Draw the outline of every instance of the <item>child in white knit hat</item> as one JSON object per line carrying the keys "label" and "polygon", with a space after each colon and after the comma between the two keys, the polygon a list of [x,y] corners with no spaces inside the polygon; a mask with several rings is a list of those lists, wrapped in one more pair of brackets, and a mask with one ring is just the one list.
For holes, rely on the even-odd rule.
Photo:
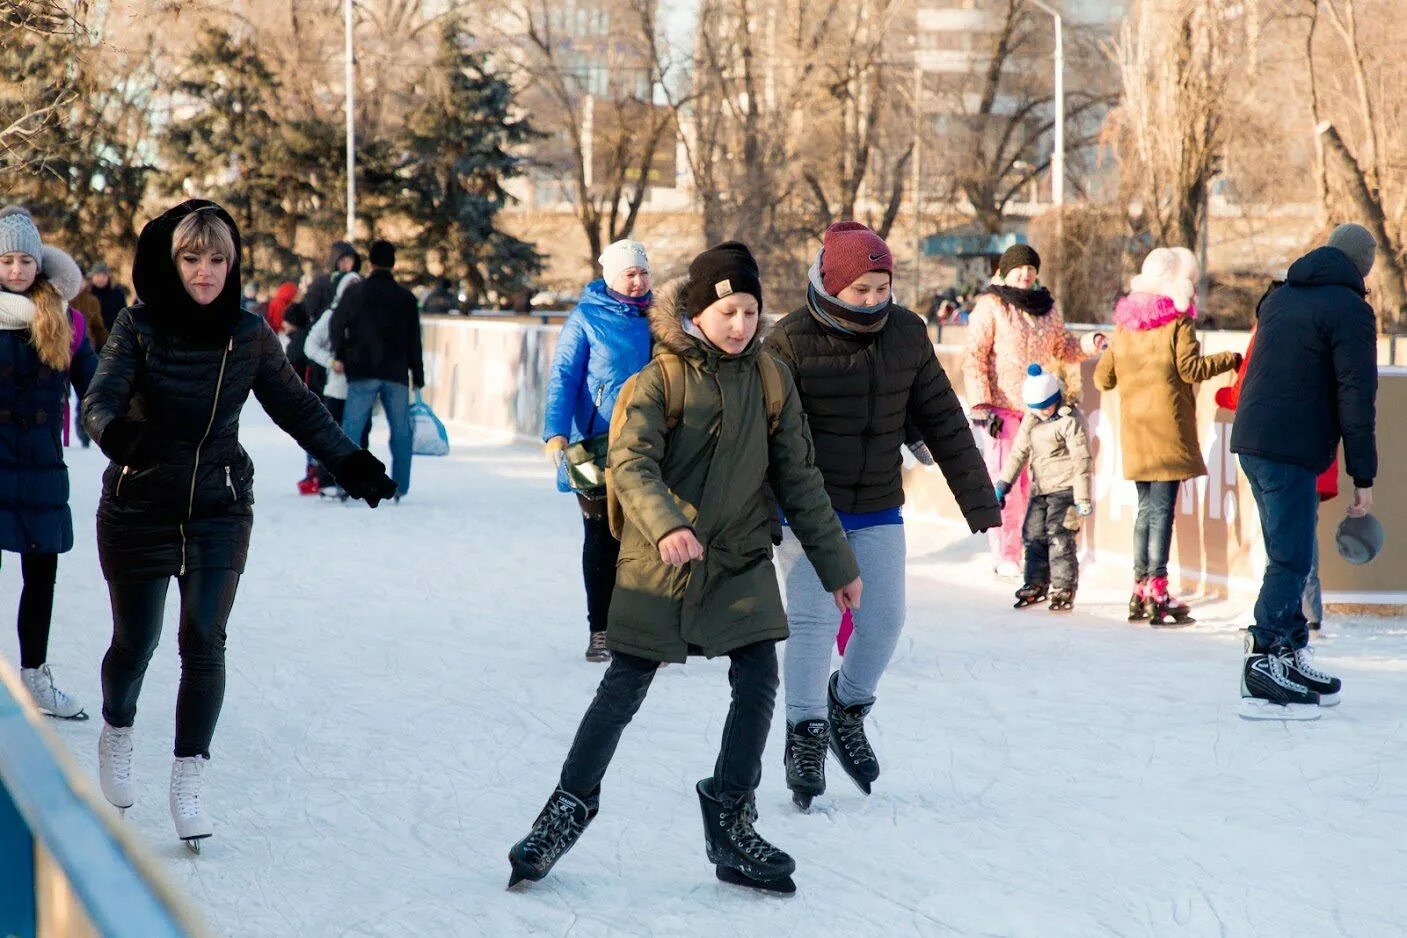
{"label": "child in white knit hat", "polygon": [[1023,585],[1016,593],[1016,609],[1049,599],[1052,612],[1071,609],[1078,582],[1078,563],[1075,541],[1080,517],[1091,515],[1091,459],[1085,418],[1074,404],[1064,402],[1064,385],[1055,375],[1045,372],[1039,364],[1030,364],[1023,386],[1023,399],[1028,409],[995,487],[1000,504],[1025,465],[1030,464],[1031,492],[1023,529],[1025,572]]}

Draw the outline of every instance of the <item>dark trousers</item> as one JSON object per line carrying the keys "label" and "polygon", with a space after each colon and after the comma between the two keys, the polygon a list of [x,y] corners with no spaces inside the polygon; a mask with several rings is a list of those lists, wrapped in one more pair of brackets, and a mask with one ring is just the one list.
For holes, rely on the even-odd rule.
{"label": "dark trousers", "polygon": [[1181,483],[1161,481],[1153,482],[1137,481],[1138,505],[1134,528],[1133,560],[1135,578],[1167,577],[1176,501]]}
{"label": "dark trousers", "polygon": [[58,558],[58,554],[26,553],[21,555],[22,586],[17,617],[17,626],[22,668],[36,668],[46,663],[48,643],[51,624]]}
{"label": "dark trousers", "polygon": [[587,600],[589,632],[601,632],[606,630],[610,603],[615,584],[620,545],[610,532],[603,499],[590,500],[578,495],[578,501],[583,514],[584,532],[582,567]]}
{"label": "dark trousers", "polygon": [[[224,693],[226,625],[236,593],[240,574],[228,569],[197,569],[177,579],[181,598],[178,639],[181,664],[181,674],[176,707],[176,732],[174,752],[176,757],[209,756],[209,748],[222,705]],[[109,587],[114,626],[112,642],[102,664],[103,715],[108,724],[119,728],[133,725],[145,671],[159,641],[169,578],[110,582]]]}
{"label": "dark trousers", "polygon": [[[756,791],[761,779],[761,762],[772,717],[778,683],[778,667],[775,642],[767,641],[744,646],[730,653],[729,679],[733,694],[713,775],[715,792],[725,804],[735,805]],[[658,662],[616,652],[580,725],[563,766],[560,784],[563,789],[584,799],[596,795],[623,732],[643,702],[657,670]]]}
{"label": "dark trousers", "polygon": [[1023,528],[1023,542],[1025,550],[1025,582],[1031,584],[1047,584],[1058,589],[1075,590],[1078,584],[1078,562],[1076,548],[1075,533],[1065,526],[1066,517],[1074,502],[1073,490],[1068,489],[1050,493],[1030,496]]}
{"label": "dark trousers", "polygon": [[1309,643],[1309,632],[1302,606],[1304,588],[1314,563],[1318,499],[1315,473],[1302,467],[1242,454],[1239,463],[1249,483],[1257,505],[1267,557],[1263,583],[1254,609],[1255,623],[1250,629],[1258,649],[1267,650],[1279,644],[1301,649]]}

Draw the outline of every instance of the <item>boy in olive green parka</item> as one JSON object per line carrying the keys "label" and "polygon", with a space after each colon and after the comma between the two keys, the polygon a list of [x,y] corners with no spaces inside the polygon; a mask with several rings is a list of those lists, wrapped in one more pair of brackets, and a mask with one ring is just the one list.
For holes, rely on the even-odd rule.
{"label": "boy in olive green parka", "polygon": [[[777,891],[793,891],[794,860],[757,835],[755,798],[779,678],[775,644],[789,634],[771,557],[770,511],[762,488],[768,482],[813,565],[841,609],[858,606],[861,590],[859,569],[826,494],[796,390],[786,369],[778,369],[783,398],[774,429],[770,427],[763,373],[757,334],[762,289],[756,264],[745,245],[728,241],[695,257],[687,277],[662,289],[650,314],[657,355],[638,376],[608,458],[625,521],[606,637],[613,659],[576,734],[557,787],[528,835],[510,850],[513,882],[541,879],[579,837],[598,811],[600,784],[623,730],[640,707],[660,662],[683,662],[689,654],[729,655],[732,700],[713,776],[698,783],[708,857],[723,881]],[[683,388],[668,388],[661,354],[682,359]],[[670,399],[683,402],[676,425],[669,426]]]}

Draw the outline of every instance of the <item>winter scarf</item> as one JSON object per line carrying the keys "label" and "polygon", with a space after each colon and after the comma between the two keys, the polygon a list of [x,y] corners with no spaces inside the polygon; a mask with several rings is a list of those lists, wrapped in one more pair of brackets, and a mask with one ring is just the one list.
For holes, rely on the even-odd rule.
{"label": "winter scarf", "polygon": [[36,313],[36,306],[28,296],[0,290],[0,330],[12,331],[32,328]]}
{"label": "winter scarf", "polygon": [[607,286],[605,291],[609,297],[631,308],[641,315],[648,309],[653,301],[653,291],[649,291],[641,297],[633,297],[616,291]]}
{"label": "winter scarf", "polygon": [[[220,206],[204,199],[192,199],[178,205],[147,224],[140,235],[133,265],[133,282],[139,299],[154,328],[161,332],[178,336],[197,346],[219,347],[228,341],[242,313],[240,267],[241,238],[233,218]],[[228,227],[234,240],[235,254],[229,260],[228,273],[221,293],[208,306],[197,303],[186,290],[171,252],[173,232],[185,217],[195,211],[213,211]]]}
{"label": "winter scarf", "polygon": [[1041,287],[1031,290],[1025,290],[1000,284],[994,283],[987,287],[985,291],[999,298],[1002,302],[1035,316],[1044,316],[1054,308],[1054,299],[1048,289]]}
{"label": "winter scarf", "polygon": [[884,330],[893,301],[887,299],[883,305],[876,307],[856,306],[842,302],[825,291],[820,268],[819,253],[808,274],[807,307],[812,316],[826,328],[844,335],[874,334]]}

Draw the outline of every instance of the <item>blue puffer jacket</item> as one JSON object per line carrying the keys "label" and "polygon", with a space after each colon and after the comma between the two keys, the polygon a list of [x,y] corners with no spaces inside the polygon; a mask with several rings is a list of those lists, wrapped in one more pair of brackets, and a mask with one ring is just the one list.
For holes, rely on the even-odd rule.
{"label": "blue puffer jacket", "polygon": [[[543,432],[544,441],[560,434],[573,443],[607,432],[617,395],[624,383],[650,360],[651,340],[648,321],[643,312],[610,297],[603,280],[595,280],[586,287],[576,309],[568,316],[559,337],[549,382]],[[564,471],[559,472],[558,489],[569,492]]]}
{"label": "blue puffer jacket", "polygon": [[75,538],[69,504],[69,478],[64,460],[62,438],[70,381],[82,397],[97,366],[97,357],[85,336],[76,350],[68,372],[56,371],[41,362],[26,329],[0,329],[0,550],[22,553],[62,553],[71,550]]}
{"label": "blue puffer jacket", "polygon": [[1231,437],[1231,451],[1296,465],[1319,475],[1330,465],[1342,438],[1346,470],[1359,487],[1370,487],[1377,473],[1375,401],[1378,375],[1375,314],[1365,298],[1364,280],[1346,254],[1335,248],[1321,247],[1300,258],[1290,267],[1287,283],[1263,299],[1254,351],[1247,365]]}

